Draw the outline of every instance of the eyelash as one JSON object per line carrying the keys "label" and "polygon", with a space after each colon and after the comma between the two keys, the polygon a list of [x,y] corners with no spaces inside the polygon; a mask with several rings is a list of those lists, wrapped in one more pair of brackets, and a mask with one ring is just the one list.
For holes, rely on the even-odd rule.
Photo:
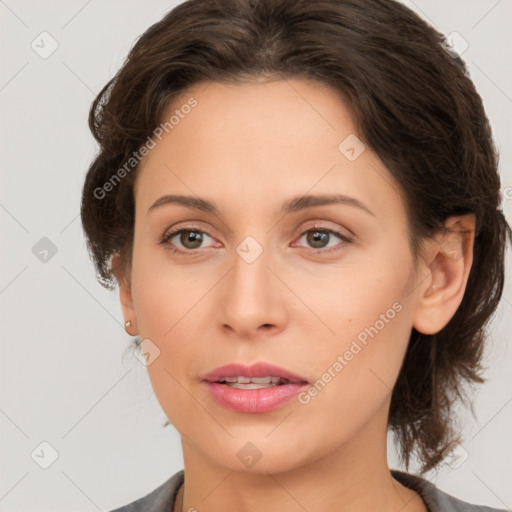
{"label": "eyelash", "polygon": [[[177,249],[169,242],[173,237],[183,232],[187,231],[204,234],[212,238],[209,234],[193,226],[186,227],[183,227],[170,233],[164,235],[160,242],[163,245],[169,250],[174,253],[189,255],[195,254],[203,250],[205,248],[201,248],[193,250],[183,250]],[[330,234],[338,238],[343,242],[347,244],[351,243],[352,239],[334,230],[333,230],[319,226],[313,226],[302,232],[298,239],[302,238],[305,235],[310,232],[318,232]],[[316,254],[321,254],[340,251],[341,249],[339,246],[338,248],[320,249],[308,248]]]}

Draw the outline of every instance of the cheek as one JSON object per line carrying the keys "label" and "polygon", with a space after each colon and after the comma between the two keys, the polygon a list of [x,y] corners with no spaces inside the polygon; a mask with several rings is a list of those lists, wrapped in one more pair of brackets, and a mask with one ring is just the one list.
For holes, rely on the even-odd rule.
{"label": "cheek", "polygon": [[410,333],[410,312],[405,304],[398,301],[390,305],[384,293],[379,297],[372,295],[373,309],[369,309],[368,301],[359,304],[367,307],[364,314],[358,313],[355,308],[351,312],[353,321],[339,320],[337,326],[337,336],[323,342],[321,350],[316,350],[311,362],[316,378],[312,384],[298,399],[298,404],[294,413],[299,422],[301,429],[306,432],[321,432],[323,437],[330,441],[309,440],[311,451],[316,453],[320,450],[331,449],[352,438],[375,418],[381,423],[383,430],[387,416],[387,406],[405,354]]}
{"label": "cheek", "polygon": [[[304,402],[326,407],[330,404],[337,404],[332,413],[342,415],[351,410],[358,411],[360,415],[371,415],[391,392],[399,372],[407,347],[412,325],[411,285],[414,281],[414,267],[405,247],[403,253],[376,258],[375,262],[364,265],[355,265],[350,269],[345,268],[332,272],[329,280],[317,282],[308,297],[308,304],[323,322],[317,344],[321,349],[315,351],[314,358],[311,362],[316,378],[315,384],[304,397]],[[311,345],[304,342],[300,349],[303,354],[311,354]],[[305,284],[300,293],[307,293],[307,288]]]}
{"label": "cheek", "polygon": [[343,395],[341,402],[346,400],[347,404],[369,399],[369,395],[388,395],[394,385],[406,350],[410,332],[410,324],[407,311],[402,304],[397,301],[389,308],[378,309],[375,316],[369,317],[366,322],[357,326],[347,325],[343,335],[335,343],[327,358],[322,357],[323,365],[317,368],[318,376],[320,382],[318,387],[322,392],[324,383],[335,383],[325,387],[326,392],[324,398],[328,401],[341,391]]}
{"label": "cheek", "polygon": [[411,329],[410,312],[408,306],[399,300],[390,303],[385,293],[380,297],[375,293],[371,296],[372,302],[366,301],[347,303],[347,307],[338,312],[340,318],[334,326],[337,335],[325,338],[321,350],[317,351],[313,362],[316,380],[310,395],[321,401],[336,403],[340,405],[345,404],[341,409],[350,410],[350,405],[355,405],[359,408],[370,403],[373,398],[379,399],[391,392],[397,377],[407,346]]}
{"label": "cheek", "polygon": [[137,247],[133,253],[132,289],[134,305],[137,313],[137,324],[142,337],[159,339],[165,343],[171,336],[174,330],[188,314],[213,283],[216,276],[208,275],[204,272],[200,275],[171,262],[165,250],[159,247],[155,248]]}
{"label": "cheek", "polygon": [[[132,289],[134,305],[137,315],[137,324],[141,340],[149,339],[158,349],[159,353],[146,368],[155,394],[162,408],[173,425],[177,427],[183,423],[187,424],[188,413],[183,416],[183,410],[191,411],[196,403],[185,390],[187,369],[194,368],[201,356],[206,351],[200,343],[204,336],[197,336],[195,329],[195,314],[206,315],[202,308],[206,303],[201,300],[218,279],[217,275],[207,275],[204,271],[200,277],[191,271],[184,272],[179,265],[169,263],[164,252],[159,249],[156,257],[156,250],[147,250],[139,246],[133,253]],[[198,419],[204,416],[204,410],[199,407],[197,411]]]}
{"label": "cheek", "polygon": [[[297,276],[290,272],[285,275],[286,282],[291,284],[295,294],[303,301],[292,314],[297,313],[300,306],[308,315],[309,329],[316,328],[315,338],[324,340],[322,345],[338,351],[349,349],[352,341],[358,339],[362,346],[374,338],[387,343],[399,344],[399,339],[408,338],[407,330],[412,318],[406,312],[413,296],[411,292],[414,281],[414,268],[409,254],[404,246],[404,251],[386,255],[381,251],[376,251],[363,260],[357,261],[355,257],[342,264],[322,269],[306,280],[303,275]],[[297,320],[290,318],[291,325]]]}

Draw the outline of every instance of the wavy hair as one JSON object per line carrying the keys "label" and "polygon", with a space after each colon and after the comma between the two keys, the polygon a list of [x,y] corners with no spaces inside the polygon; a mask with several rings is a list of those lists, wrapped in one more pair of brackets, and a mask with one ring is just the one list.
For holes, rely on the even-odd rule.
{"label": "wavy hair", "polygon": [[467,400],[466,384],[482,383],[482,358],[487,323],[496,309],[503,291],[505,250],[512,233],[500,207],[501,200],[498,157],[483,105],[462,59],[445,49],[444,36],[407,8],[394,0],[188,0],[175,7],[137,39],[120,70],[101,90],[90,107],[89,126],[100,148],[86,175],[82,192],[81,215],[87,246],[101,285],[113,290],[116,281],[110,264],[113,254],[121,255],[124,271],[130,268],[134,229],[134,183],[137,166],[107,191],[105,185],[152,135],[172,103],[192,85],[210,81],[241,83],[264,76],[275,79],[302,78],[328,85],[348,107],[362,139],[382,160],[401,188],[408,215],[408,227],[415,256],[423,239],[439,231],[449,216],[474,212],[476,219],[474,258],[463,300],[450,322],[436,335],[425,335],[413,329],[404,361],[392,394],[388,425],[396,435],[402,460],[408,469],[412,454],[416,453],[422,464],[422,473],[438,465],[457,433],[450,416],[456,399]]}

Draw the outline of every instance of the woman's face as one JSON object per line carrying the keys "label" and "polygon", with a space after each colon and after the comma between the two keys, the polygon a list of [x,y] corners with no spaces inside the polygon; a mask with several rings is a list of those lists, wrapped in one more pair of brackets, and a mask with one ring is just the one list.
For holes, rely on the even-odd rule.
{"label": "woman's face", "polygon": [[[148,372],[156,395],[167,416],[181,434],[187,453],[234,471],[285,471],[341,450],[359,452],[370,445],[385,449],[386,427],[390,396],[408,344],[421,277],[416,274],[407,234],[406,212],[396,183],[375,154],[358,140],[356,129],[344,104],[326,87],[297,80],[239,85],[203,84],[190,89],[168,114],[178,109],[173,125],[144,159],[135,186],[136,213],[130,296],[123,303],[133,301],[133,311],[124,305],[125,316],[132,319],[149,355]],[[247,366],[262,362],[276,365],[304,379],[308,384],[286,384],[279,389],[244,389],[203,380],[207,374],[231,362]],[[177,195],[214,204],[217,213],[168,201],[151,208],[164,195]],[[181,108],[192,96],[197,102],[193,108]],[[322,201],[334,195],[339,195],[340,202]],[[283,392],[289,399],[279,402],[278,394]],[[168,237],[180,229],[189,231]],[[220,393],[229,403],[219,401]]]}

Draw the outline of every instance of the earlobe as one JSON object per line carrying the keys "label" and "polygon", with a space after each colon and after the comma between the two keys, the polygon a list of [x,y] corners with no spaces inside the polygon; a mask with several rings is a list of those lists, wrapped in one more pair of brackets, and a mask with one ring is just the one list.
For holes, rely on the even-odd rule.
{"label": "earlobe", "polygon": [[136,336],[138,331],[132,294],[131,287],[131,281],[125,269],[123,269],[119,255],[115,254],[111,260],[111,265],[112,271],[118,283],[120,303],[124,319],[124,325],[126,332],[132,336]]}
{"label": "earlobe", "polygon": [[446,230],[429,240],[426,248],[422,274],[424,278],[418,287],[418,298],[413,323],[415,329],[424,334],[435,334],[444,328],[452,318],[462,301],[466,287],[473,260],[473,249],[475,233],[475,217],[473,213],[461,216],[451,217],[445,223]]}

